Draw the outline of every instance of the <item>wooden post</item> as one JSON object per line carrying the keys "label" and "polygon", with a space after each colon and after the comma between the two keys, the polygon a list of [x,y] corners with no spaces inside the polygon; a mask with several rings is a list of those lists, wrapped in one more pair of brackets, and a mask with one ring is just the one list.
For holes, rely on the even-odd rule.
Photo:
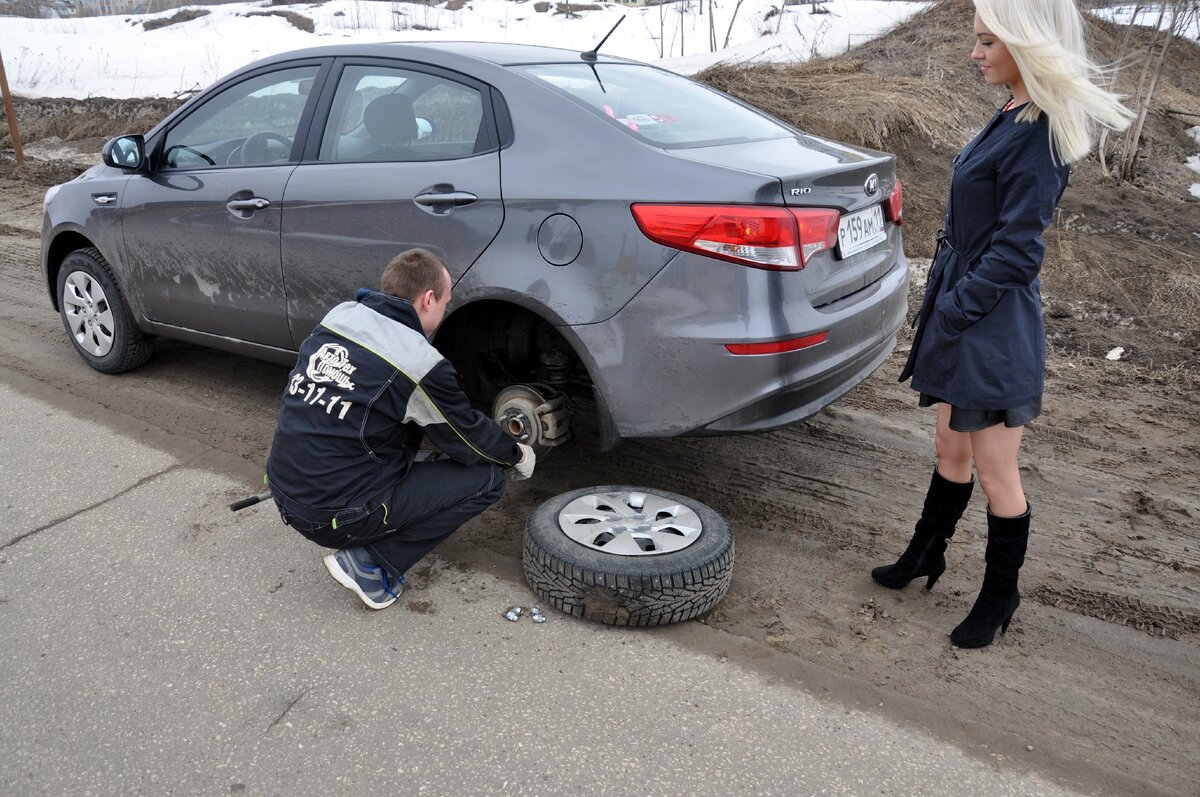
{"label": "wooden post", "polygon": [[20,140],[15,112],[13,105],[1,54],[0,55],[0,92],[3,96],[3,100],[16,159],[17,167],[24,167],[24,155]]}

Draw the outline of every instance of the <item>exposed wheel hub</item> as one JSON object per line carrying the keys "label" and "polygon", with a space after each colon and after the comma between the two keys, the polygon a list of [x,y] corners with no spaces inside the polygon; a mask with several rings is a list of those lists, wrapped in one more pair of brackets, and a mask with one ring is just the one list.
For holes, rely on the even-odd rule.
{"label": "exposed wheel hub", "polygon": [[531,446],[538,452],[563,444],[570,439],[569,420],[564,396],[547,397],[549,390],[544,391],[527,385],[513,385],[502,390],[494,402],[492,415],[495,421],[517,441]]}

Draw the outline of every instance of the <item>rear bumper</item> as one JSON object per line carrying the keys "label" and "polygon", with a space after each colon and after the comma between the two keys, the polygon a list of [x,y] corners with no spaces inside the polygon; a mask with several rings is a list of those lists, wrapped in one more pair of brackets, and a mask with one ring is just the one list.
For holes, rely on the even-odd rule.
{"label": "rear bumper", "polygon": [[[907,314],[908,267],[897,237],[890,268],[879,279],[851,295],[815,309],[806,295],[802,272],[769,272],[682,253],[617,314],[604,323],[571,327],[593,360],[590,370],[619,437],[653,437],[754,432],[781,427],[810,417],[866,379],[884,362],[896,344],[896,333]],[[733,355],[724,344],[784,340],[828,331],[824,344],[783,354]]]}
{"label": "rear bumper", "polygon": [[740,410],[689,433],[694,435],[705,434],[727,434],[764,431],[799,422],[811,417],[864,381],[886,360],[896,345],[896,335],[893,334],[859,356],[842,364],[828,372],[817,381],[779,390]]}

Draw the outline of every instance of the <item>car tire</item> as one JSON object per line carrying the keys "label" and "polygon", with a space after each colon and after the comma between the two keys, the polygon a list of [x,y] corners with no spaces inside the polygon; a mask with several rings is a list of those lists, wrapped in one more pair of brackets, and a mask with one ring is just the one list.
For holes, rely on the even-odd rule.
{"label": "car tire", "polygon": [[[731,582],[735,544],[730,527],[716,511],[692,499],[664,491],[619,485],[586,488],[564,493],[541,504],[526,521],[522,569],[529,584],[542,600],[564,613],[610,625],[657,626],[694,619],[712,610],[725,594]],[[669,515],[659,526],[670,526],[672,510],[698,521],[699,527],[694,540],[677,550],[624,555],[603,550],[603,544],[630,543],[630,530],[626,528],[624,541],[613,539],[600,545],[570,537],[564,526],[578,538],[581,526],[570,519],[583,517],[563,511],[584,504],[599,504],[598,516],[603,515],[605,499],[620,501],[639,495],[645,496],[645,504],[668,505],[657,516]],[[612,524],[587,518],[602,538]],[[656,523],[658,518],[628,519],[642,524],[631,535]],[[642,539],[638,547],[656,543]],[[627,501],[622,513],[635,505]],[[668,536],[682,536],[676,528]]]}
{"label": "car tire", "polygon": [[69,338],[77,351],[91,367],[104,373],[115,374],[138,367],[148,359],[152,351],[152,343],[137,326],[109,265],[96,248],[85,248],[71,252],[65,257],[59,269],[57,284],[60,315]]}

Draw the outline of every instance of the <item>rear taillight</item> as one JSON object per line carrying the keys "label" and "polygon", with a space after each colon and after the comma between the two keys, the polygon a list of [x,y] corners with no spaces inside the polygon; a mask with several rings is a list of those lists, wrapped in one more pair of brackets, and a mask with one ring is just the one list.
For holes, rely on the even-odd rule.
{"label": "rear taillight", "polygon": [[889,196],[883,203],[883,207],[886,219],[893,222],[898,225],[903,224],[903,208],[902,185],[898,178]]}
{"label": "rear taillight", "polygon": [[821,252],[832,249],[838,244],[838,231],[840,215],[836,210],[820,208],[792,209],[791,214],[797,219],[801,244],[802,267],[814,256]]}
{"label": "rear taillight", "polygon": [[733,206],[634,204],[632,212],[639,227],[648,238],[663,245],[754,267],[777,270],[801,270],[813,256],[836,245],[839,214],[835,209],[792,209],[770,206]]}

